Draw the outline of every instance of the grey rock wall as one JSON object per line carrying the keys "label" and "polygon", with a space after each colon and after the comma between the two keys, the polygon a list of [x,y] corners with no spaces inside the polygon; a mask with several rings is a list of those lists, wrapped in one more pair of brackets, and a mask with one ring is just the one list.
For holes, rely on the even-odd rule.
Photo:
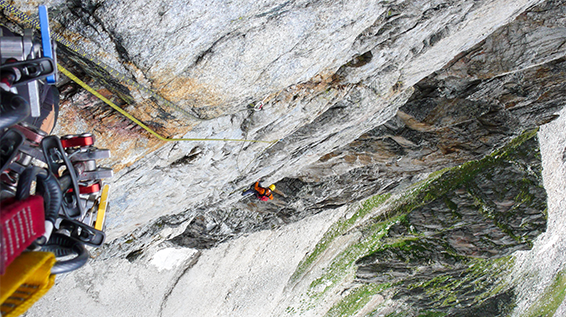
{"label": "grey rock wall", "polygon": [[[230,203],[230,207],[218,207],[203,217],[207,222],[225,224],[224,229],[230,228],[230,233],[237,234],[242,231],[239,221],[243,219],[250,226],[250,218],[258,219],[252,230],[264,229],[288,223],[325,209],[346,205],[374,194],[404,189],[408,184],[431,172],[481,158],[495,149],[500,148],[524,130],[534,128],[555,119],[557,111],[562,108],[565,102],[563,93],[566,89],[564,80],[566,65],[562,56],[546,63],[520,69],[523,61],[518,60],[517,70],[513,72],[504,71],[484,79],[467,75],[474,72],[484,72],[477,67],[478,52],[487,50],[499,41],[508,42],[509,29],[522,29],[522,35],[512,32],[515,37],[524,38],[531,33],[524,25],[545,18],[528,12],[467,52],[462,54],[447,67],[422,80],[414,86],[414,92],[395,117],[383,125],[370,131],[348,145],[328,153],[312,164],[304,167],[298,172],[276,183],[285,196],[277,196],[277,203],[265,205],[255,203],[250,197],[237,204]],[[178,237],[174,241],[193,247],[199,246],[193,240],[196,223],[189,225],[185,235]],[[214,241],[222,241],[228,231],[200,230],[200,237],[205,236]],[[323,120],[331,120],[346,111],[346,107],[329,110],[321,116]],[[558,12],[552,10],[541,10],[548,19]],[[234,222],[225,219],[225,214],[230,214]],[[542,41],[533,36],[533,42]],[[530,47],[532,43],[528,42],[524,45]],[[276,151],[274,147],[266,152]],[[555,8],[561,7],[547,4]]]}
{"label": "grey rock wall", "polygon": [[[97,134],[99,146],[111,148],[115,156],[110,162],[120,170],[113,180],[107,227],[108,244],[94,253],[92,272],[105,277],[105,260],[114,273],[125,270],[143,277],[142,268],[161,247],[198,249],[215,263],[215,251],[226,246],[239,248],[242,236],[285,231],[288,225],[316,214],[335,215],[375,194],[400,194],[412,184],[441,169],[479,159],[504,146],[523,131],[552,122],[564,104],[566,40],[564,1],[389,1],[383,2],[297,1],[237,2],[207,1],[52,1],[46,1],[52,9],[53,28],[99,59],[200,118],[187,118],[132,85],[125,84],[78,54],[62,49],[61,60],[98,90],[165,136],[276,140],[275,144],[222,142],[159,142],[65,80],[61,88],[68,103],[63,104],[59,134],[92,129]],[[527,247],[544,226],[539,214],[529,211],[520,217],[529,229],[509,236],[528,235],[525,241],[509,240],[496,224],[482,223],[470,226],[490,229],[505,249],[466,250],[477,231],[457,238],[464,255],[499,257]],[[359,261],[358,281],[347,280],[313,314],[331,312],[334,304],[347,297],[354,282],[376,291],[374,279],[384,278],[370,268],[373,260],[365,257]],[[168,272],[167,281],[153,281],[172,298],[182,298],[184,293],[174,287],[194,266],[210,273],[195,253],[183,259],[180,271]],[[262,203],[239,194],[259,178],[278,187],[274,202]],[[300,301],[301,281],[277,290],[280,302],[266,314],[279,314]],[[488,197],[486,205],[508,211],[513,189],[496,198]],[[277,281],[285,281],[308,247],[302,245]],[[76,294],[100,305],[94,293],[109,295],[96,285]],[[180,301],[170,303],[147,301],[152,311],[175,310]],[[471,196],[457,192],[448,198],[471,210]],[[246,306],[243,301],[227,299],[219,312]],[[430,298],[418,297],[416,303],[424,309],[439,307]],[[16,0],[14,4],[32,15],[35,4]],[[491,299],[513,302],[516,294],[501,292]],[[392,272],[401,276],[411,269],[399,262]],[[93,278],[82,274],[77,281],[95,285]],[[260,101],[266,103],[260,112],[249,108]],[[343,237],[355,241],[359,231]],[[456,241],[453,234],[438,242]],[[17,30],[19,21],[10,21],[10,27]],[[438,201],[439,214],[448,211]],[[130,311],[122,306],[120,314]],[[149,288],[144,296],[152,297]]]}
{"label": "grey rock wall", "polygon": [[[67,1],[48,1],[57,30],[79,39],[76,44],[99,56],[103,61],[116,68],[130,73],[159,90],[168,91],[173,101],[184,107],[208,108],[221,107],[222,111],[210,110],[211,114],[220,115],[242,109],[245,105],[295,84],[308,81],[317,76],[328,77],[333,75],[337,69],[356,56],[374,50],[375,59],[348,81],[354,83],[380,72],[402,74],[408,87],[417,81],[430,71],[424,69],[438,69],[458,53],[466,49],[521,12],[536,1],[504,1],[493,3],[486,1],[468,1],[461,3],[446,1],[405,1],[383,2],[351,1],[251,1],[245,2],[205,1]],[[25,11],[34,12],[33,3],[16,2]],[[385,92],[390,86],[382,74],[379,80]],[[416,58],[420,69],[417,73],[409,66]]]}
{"label": "grey rock wall", "polygon": [[[371,4],[353,3],[343,6],[333,2],[317,2],[311,5],[289,2],[279,15],[256,17],[263,25],[256,31],[287,30],[278,26],[295,14],[307,14],[318,22],[313,25],[318,31],[310,32],[308,19],[293,19],[293,32],[270,33],[270,41],[276,44],[289,36],[302,37],[305,42],[291,48],[291,52],[286,55],[276,48],[263,50],[269,57],[252,54],[255,59],[247,62],[245,67],[257,67],[269,77],[272,71],[285,78],[283,82],[258,80],[251,86],[247,78],[256,78],[256,73],[228,67],[219,70],[218,65],[236,65],[239,57],[231,45],[244,45],[255,39],[251,35],[244,40],[221,41],[202,59],[202,63],[192,68],[183,65],[192,65],[197,57],[167,59],[166,55],[146,70],[152,59],[132,46],[124,45],[141,62],[133,61],[156,90],[160,92],[157,75],[159,67],[188,70],[191,80],[203,81],[198,86],[219,85],[215,89],[229,95],[231,99],[222,99],[220,114],[234,113],[192,126],[186,137],[212,136],[280,141],[268,150],[264,144],[247,144],[185,143],[166,146],[116,177],[116,209],[121,211],[109,217],[109,238],[115,238],[129,232],[140,225],[166,214],[174,214],[216,204],[231,205],[240,198],[232,193],[244,189],[260,177],[271,183],[286,177],[296,178],[301,168],[315,162],[322,156],[350,143],[363,134],[390,119],[412,94],[412,84],[449,62],[457,53],[470,48],[535,2],[467,2],[458,7],[448,2],[406,2]],[[197,49],[187,45],[186,51],[195,56],[204,52],[234,26],[218,17],[205,16],[211,22],[207,34],[194,33],[199,20],[185,30],[183,41],[193,38],[195,42],[206,41],[211,42]],[[141,31],[136,28],[127,29],[126,22],[113,31],[131,43],[145,43],[140,38],[141,34],[156,32],[156,27]],[[274,67],[264,65],[262,61],[285,60],[291,56],[305,56],[318,66],[297,67],[301,57]],[[100,14],[100,24],[127,5],[103,2],[94,12],[112,9],[114,13],[105,18]],[[264,110],[259,112],[242,111],[248,103],[266,99]],[[188,164],[168,165],[190,155],[191,151],[201,153]],[[352,13],[359,14],[359,19],[346,28],[342,27]],[[323,54],[332,58],[319,58],[320,50],[325,50],[327,41],[338,43]],[[198,93],[182,93],[187,98],[200,95],[217,96],[205,89]],[[344,18],[330,15],[337,7],[344,11]],[[171,43],[152,35],[144,40]],[[163,36],[181,37],[181,31],[169,34],[169,28]],[[216,81],[209,78],[221,74],[229,79]],[[135,142],[135,151],[142,152],[143,142]],[[236,52],[258,51],[253,45]],[[229,81],[236,71],[243,80]],[[190,80],[174,91],[183,92]],[[110,29],[119,22],[114,20],[104,28]],[[254,16],[256,9],[265,12],[253,6],[248,15]],[[117,139],[131,148],[133,142]],[[212,14],[215,3],[211,3],[207,14]],[[195,12],[204,12],[204,7],[196,6]],[[142,202],[137,195],[143,195],[148,202]],[[126,15],[123,19],[130,21],[135,17]],[[131,149],[125,157],[136,155]],[[172,190],[170,194],[164,193],[165,187]],[[140,41],[129,40],[131,34]],[[207,110],[206,101],[199,106]],[[231,15],[240,9],[228,12],[219,10]],[[182,105],[184,99],[173,99]],[[211,32],[215,28],[221,29],[220,33]]]}
{"label": "grey rock wall", "polygon": [[480,260],[493,260],[508,256],[519,250],[529,250],[532,246],[534,239],[546,230],[546,193],[542,184],[540,154],[537,150],[538,142],[532,139],[515,149],[509,151],[504,159],[478,164],[477,170],[467,167],[445,174],[437,183],[447,182],[445,178],[461,178],[459,185],[438,196],[433,201],[411,211],[387,229],[387,234],[381,238],[384,243],[368,255],[356,261],[357,270],[356,277],[362,283],[390,283],[397,286],[393,298],[406,302],[415,311],[433,311],[444,312],[452,316],[473,316],[475,308],[491,306],[486,316],[503,315],[511,311],[511,301],[504,305],[500,296],[513,297],[513,288],[494,291],[501,283],[501,276],[491,276],[490,268],[479,274],[469,271]]}

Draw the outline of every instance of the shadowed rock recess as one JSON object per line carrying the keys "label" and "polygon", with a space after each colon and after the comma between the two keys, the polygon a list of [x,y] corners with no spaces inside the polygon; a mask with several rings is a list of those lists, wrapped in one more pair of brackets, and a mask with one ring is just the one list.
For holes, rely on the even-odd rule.
{"label": "shadowed rock recess", "polygon": [[[100,92],[158,132],[169,137],[274,140],[274,144],[225,142],[161,142],[64,78],[60,86],[63,95],[58,134],[92,131],[99,146],[112,149],[115,170],[106,229],[108,240],[82,272],[66,276],[28,315],[41,316],[70,308],[56,300],[69,292],[93,311],[85,314],[180,316],[187,312],[208,316],[551,316],[561,304],[528,310],[520,279],[512,276],[518,253],[558,248],[558,243],[536,248],[536,242],[557,235],[546,230],[556,212],[547,201],[537,134],[539,127],[554,123],[566,102],[566,0],[436,0],[352,1],[274,0],[258,1],[69,1],[49,0],[53,29],[112,68],[170,101],[175,107],[123,80],[68,48],[60,46],[60,61]],[[266,203],[240,193],[259,179],[276,185],[275,199]],[[549,274],[559,282],[541,278],[538,291],[552,285],[559,296],[566,287],[557,272],[566,268],[561,264]],[[8,14],[0,14],[0,20],[16,32],[23,25]],[[167,262],[155,254],[182,254],[169,266],[149,264]],[[23,12],[35,12],[34,3],[14,1]],[[294,232],[306,236],[288,238]],[[262,102],[261,112],[252,108]]]}

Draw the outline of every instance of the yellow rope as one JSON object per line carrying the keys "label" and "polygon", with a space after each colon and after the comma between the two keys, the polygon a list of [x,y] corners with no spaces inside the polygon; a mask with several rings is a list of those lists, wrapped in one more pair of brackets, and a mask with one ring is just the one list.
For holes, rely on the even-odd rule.
{"label": "yellow rope", "polygon": [[171,142],[184,141],[221,141],[228,142],[226,141],[241,142],[270,143],[272,144],[278,141],[277,140],[273,141],[250,140],[242,139],[222,139],[200,138],[167,138],[162,136],[143,123],[115,104],[111,101],[100,94],[95,90],[60,65],[58,65],[59,71],[66,75],[66,76],[101,100],[120,113],[154,136],[163,141]]}

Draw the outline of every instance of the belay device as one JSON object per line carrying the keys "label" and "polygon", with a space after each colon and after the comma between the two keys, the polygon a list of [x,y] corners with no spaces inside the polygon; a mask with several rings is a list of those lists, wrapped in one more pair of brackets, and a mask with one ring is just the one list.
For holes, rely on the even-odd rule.
{"label": "belay device", "polygon": [[51,42],[46,7],[39,6],[41,41],[35,40],[33,30],[27,28],[22,36],[0,33],[0,91],[1,95],[0,112],[0,274],[0,309],[2,316],[16,316],[24,312],[54,284],[54,274],[70,272],[84,265],[90,256],[87,247],[100,247],[105,240],[104,225],[109,187],[101,179],[112,177],[112,170],[97,166],[97,160],[110,157],[110,151],[96,148],[94,135],[88,133],[59,137],[51,135],[24,121],[27,117],[38,118],[41,112],[40,86],[56,84],[57,79],[55,42]]}

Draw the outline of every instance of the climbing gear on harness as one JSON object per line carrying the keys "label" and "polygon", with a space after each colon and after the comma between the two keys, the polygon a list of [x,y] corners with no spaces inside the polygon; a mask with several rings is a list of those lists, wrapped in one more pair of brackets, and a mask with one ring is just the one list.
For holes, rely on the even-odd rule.
{"label": "climbing gear on harness", "polygon": [[[94,147],[95,141],[93,134],[70,135],[60,138],[54,135],[49,135],[24,120],[38,111],[29,109],[34,107],[34,96],[38,95],[38,78],[46,79],[48,75],[55,75],[54,71],[47,71],[50,66],[55,70],[54,54],[50,57],[45,56],[47,51],[54,53],[53,49],[46,48],[44,24],[42,23],[43,50],[37,49],[39,43],[33,43],[32,30],[26,30],[24,37],[0,35],[0,51],[2,71],[0,89],[2,96],[0,107],[0,227],[0,274],[0,292],[1,316],[16,316],[24,312],[53,285],[55,274],[67,273],[81,267],[88,261],[89,253],[85,246],[98,247],[103,244],[105,237],[103,230],[108,200],[108,185],[103,184],[102,179],[112,177],[112,169],[98,167],[96,160],[110,157],[110,151]],[[3,45],[13,42],[17,45]]]}
{"label": "climbing gear on harness", "polygon": [[37,239],[37,244],[42,245],[49,239],[56,221],[62,201],[62,194],[59,182],[55,178],[51,173],[41,168],[34,166],[30,166],[23,171],[19,177],[16,193],[16,199],[20,201],[26,200],[30,194],[31,185],[33,181],[37,181],[36,190],[36,194],[42,195],[43,199],[43,208],[45,217],[45,232],[41,240]]}
{"label": "climbing gear on harness", "polygon": [[[38,93],[38,80],[54,74],[56,71],[54,59],[46,55],[54,56],[55,54],[51,47],[41,46],[35,43],[33,37],[33,30],[29,29],[24,29],[24,37],[16,36],[7,29],[2,27],[0,30],[1,52],[0,50],[1,64],[1,81],[3,90],[10,91],[23,97],[29,103],[32,117],[38,117],[40,114],[40,104]],[[46,13],[46,8],[41,5],[38,11]],[[50,41],[48,37],[44,39],[45,44]],[[14,91],[13,86],[17,86],[18,92]],[[0,0],[0,7],[4,0]]]}
{"label": "climbing gear on harness", "polygon": [[83,266],[88,261],[89,253],[85,248],[84,244],[66,235],[54,233],[46,245],[41,248],[41,251],[54,253],[57,258],[65,258],[71,255],[75,256],[70,259],[60,260],[55,263],[51,271],[52,274],[59,274],[71,272]]}
{"label": "climbing gear on harness", "polygon": [[[49,21],[48,17],[47,8],[43,5],[38,5],[38,12],[42,44],[43,48],[44,56],[52,60],[55,66],[57,64],[56,53],[55,55],[56,47],[56,42],[51,42],[51,34],[49,26]],[[57,81],[57,72],[54,72],[54,74],[47,77],[46,80],[48,84],[55,84]]]}

